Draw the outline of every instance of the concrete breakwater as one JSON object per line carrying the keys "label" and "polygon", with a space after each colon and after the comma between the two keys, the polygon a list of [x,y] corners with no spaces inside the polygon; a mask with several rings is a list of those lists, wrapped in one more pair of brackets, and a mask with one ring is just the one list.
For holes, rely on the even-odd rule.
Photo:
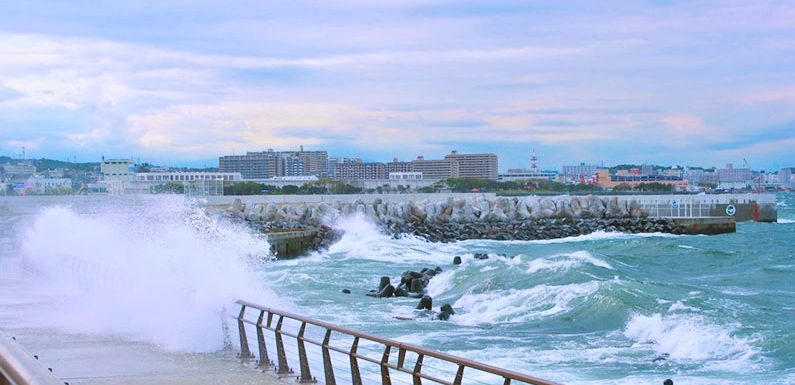
{"label": "concrete breakwater", "polygon": [[[666,218],[653,216],[659,213],[659,208],[638,200],[615,196],[501,197],[478,195],[452,196],[435,201],[424,199],[420,201],[407,200],[387,202],[377,198],[368,203],[359,198],[350,202],[288,203],[267,202],[247,204],[237,198],[227,211],[228,215],[243,219],[255,225],[264,223],[273,228],[286,229],[310,228],[333,223],[340,217],[359,215],[379,226],[392,235],[413,234],[435,242],[442,242],[470,239],[521,240],[548,239],[588,234],[597,231],[614,231],[634,233],[658,232],[680,234],[693,233],[692,226],[682,222],[682,218]],[[733,231],[734,219],[725,216],[724,220],[733,224],[727,231]],[[686,213],[693,217],[699,216],[691,208]],[[710,209],[698,207],[702,213]]]}

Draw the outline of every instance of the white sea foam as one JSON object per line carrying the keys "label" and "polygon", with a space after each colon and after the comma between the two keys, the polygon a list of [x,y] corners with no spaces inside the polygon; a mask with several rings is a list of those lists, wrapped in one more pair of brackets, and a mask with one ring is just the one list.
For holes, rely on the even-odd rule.
{"label": "white sea foam", "polygon": [[275,296],[258,282],[251,263],[268,254],[268,244],[240,227],[207,216],[200,209],[171,202],[159,205],[154,201],[143,207],[114,207],[107,213],[82,215],[63,207],[44,208],[21,236],[21,252],[25,266],[36,276],[36,285],[47,288],[55,295],[52,312],[58,316],[37,317],[38,326],[54,327],[69,332],[118,335],[155,344],[170,350],[206,352],[222,349],[224,338],[222,325],[223,311],[237,298],[281,304]]}
{"label": "white sea foam", "polygon": [[675,312],[697,312],[698,310],[699,309],[686,305],[680,301],[676,301],[669,307],[668,311],[672,313]]}
{"label": "white sea foam", "polygon": [[625,327],[624,336],[636,342],[633,347],[637,349],[651,349],[657,354],[668,354],[669,359],[685,361],[715,361],[732,362],[740,366],[757,352],[748,339],[733,335],[738,325],[716,325],[700,315],[688,313],[666,315],[654,314],[649,316],[636,314],[630,320]]}
{"label": "white sea foam", "polygon": [[550,244],[576,242],[611,240],[646,238],[654,238],[659,237],[664,238],[679,237],[683,236],[673,234],[656,232],[654,233],[636,233],[638,234],[619,232],[615,232],[597,231],[592,233],[583,235],[561,238],[556,239],[540,240],[526,241],[528,242],[540,244]]}
{"label": "white sea foam", "polygon": [[361,214],[357,214],[340,218],[333,226],[344,230],[344,234],[341,239],[329,248],[327,255],[338,255],[348,259],[363,259],[396,263],[413,264],[419,261],[438,263],[451,261],[454,255],[464,252],[460,246],[453,243],[441,244],[428,242],[420,238],[409,236],[405,236],[398,240],[381,232],[378,227]]}
{"label": "white sea foam", "polygon": [[590,252],[581,250],[565,254],[559,254],[535,259],[529,262],[528,273],[532,274],[542,270],[559,271],[561,270],[566,271],[574,267],[580,266],[584,264],[589,264],[607,269],[614,269],[611,265],[605,261],[593,256]]}
{"label": "white sea foam", "polygon": [[777,219],[777,223],[782,224],[790,224],[795,223],[795,220],[791,219],[779,218]]}
{"label": "white sea foam", "polygon": [[464,325],[472,325],[505,322],[519,322],[551,316],[565,312],[571,309],[571,302],[591,295],[599,289],[599,281],[591,281],[589,282],[557,286],[543,285],[538,285],[528,289],[513,289],[494,291],[476,294],[466,294],[456,301],[453,306],[462,312],[454,317],[454,322]]}

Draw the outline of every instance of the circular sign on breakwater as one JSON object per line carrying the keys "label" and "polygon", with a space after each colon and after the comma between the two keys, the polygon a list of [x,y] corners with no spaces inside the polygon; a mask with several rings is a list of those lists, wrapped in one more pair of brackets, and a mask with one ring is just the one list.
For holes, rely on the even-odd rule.
{"label": "circular sign on breakwater", "polygon": [[734,216],[736,212],[736,208],[733,204],[729,204],[726,208],[726,214],[730,216]]}

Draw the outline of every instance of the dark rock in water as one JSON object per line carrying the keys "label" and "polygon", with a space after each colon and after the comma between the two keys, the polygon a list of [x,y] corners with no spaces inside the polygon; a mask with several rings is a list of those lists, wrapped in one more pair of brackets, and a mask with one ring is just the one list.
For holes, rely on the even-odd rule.
{"label": "dark rock in water", "polygon": [[391,297],[394,295],[395,289],[391,284],[388,284],[378,293],[378,297],[382,298],[386,298]]}
{"label": "dark rock in water", "polygon": [[378,288],[378,292],[382,291],[387,285],[390,285],[390,278],[387,276],[382,276],[380,279],[379,287]]}
{"label": "dark rock in water", "polygon": [[440,273],[444,270],[441,267],[437,266],[433,269],[436,273],[436,274]]}
{"label": "dark rock in water", "polygon": [[400,286],[394,289],[394,296],[397,297],[407,297],[409,294],[407,290],[404,287]]}
{"label": "dark rock in water", "polygon": [[489,258],[488,254],[484,253],[475,253],[474,256],[475,259],[481,260],[485,260]]}
{"label": "dark rock in water", "polygon": [[416,309],[421,310],[432,310],[432,297],[426,295],[421,298],[421,299],[418,305],[417,305]]}
{"label": "dark rock in water", "polygon": [[441,306],[440,313],[436,317],[440,320],[448,320],[451,316],[455,314],[455,312],[450,304],[446,304]]}
{"label": "dark rock in water", "polygon": [[420,293],[424,291],[425,284],[424,284],[423,280],[419,279],[412,279],[411,281],[410,290],[408,291],[415,293]]}
{"label": "dark rock in water", "polygon": [[672,385],[674,384],[672,380],[670,379],[666,379],[665,381],[664,379],[663,385]]}
{"label": "dark rock in water", "polygon": [[456,265],[460,265],[462,262],[462,260],[460,256],[455,256],[453,260],[453,264]]}
{"label": "dark rock in water", "polygon": [[342,291],[341,292],[345,294],[351,294],[351,291],[348,289],[342,289]]}

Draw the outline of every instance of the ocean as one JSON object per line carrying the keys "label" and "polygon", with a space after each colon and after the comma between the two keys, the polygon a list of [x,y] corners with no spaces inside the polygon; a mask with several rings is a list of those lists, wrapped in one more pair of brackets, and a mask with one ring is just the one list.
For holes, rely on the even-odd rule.
{"label": "ocean", "polygon": [[[603,233],[546,241],[468,241],[435,245],[413,237],[393,239],[359,217],[344,218],[337,225],[347,231],[341,240],[328,250],[293,260],[269,260],[267,240],[243,226],[206,213],[199,205],[180,196],[0,198],[0,280],[18,290],[0,295],[0,313],[13,311],[13,304],[29,297],[48,298],[32,311],[18,317],[27,327],[59,330],[66,333],[115,335],[170,351],[211,352],[224,348],[225,335],[220,320],[238,298],[293,311],[360,330],[424,346],[567,384],[657,384],[670,377],[677,384],[795,384],[795,193],[778,194],[779,223],[739,223],[735,234],[708,236]],[[447,321],[439,321],[413,310],[418,300],[409,298],[382,299],[365,296],[386,275],[399,282],[401,272],[438,266],[444,271],[427,286],[436,308],[449,302],[457,313]],[[488,260],[474,260],[473,253],[489,253]],[[462,256],[464,263],[455,267],[453,256]]]}

